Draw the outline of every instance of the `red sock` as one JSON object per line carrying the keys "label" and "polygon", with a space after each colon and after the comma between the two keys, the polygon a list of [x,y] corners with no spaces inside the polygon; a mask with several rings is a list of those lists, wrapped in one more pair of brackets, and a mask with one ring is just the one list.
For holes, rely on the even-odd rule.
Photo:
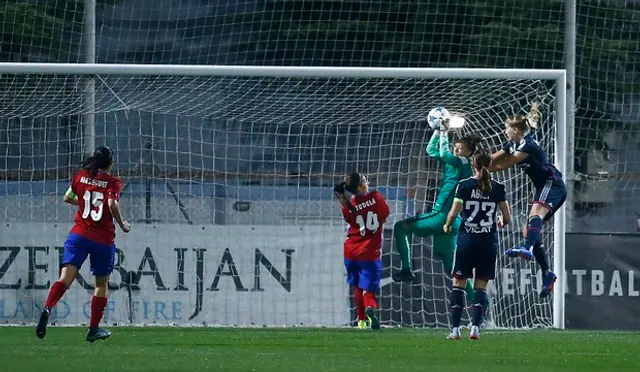
{"label": "red sock", "polygon": [[358,320],[366,320],[364,301],[363,293],[362,289],[358,288],[359,287],[354,287],[354,300],[356,307]]}
{"label": "red sock", "polygon": [[377,301],[375,293],[371,292],[365,292],[364,295],[364,303],[365,307],[371,307],[374,309],[378,308],[377,307]]}
{"label": "red sock", "polygon": [[97,297],[94,295],[91,300],[91,311],[90,324],[90,328],[97,328],[102,318],[108,302],[108,298],[104,297]]}
{"label": "red sock", "polygon": [[64,283],[60,281],[55,281],[49,291],[47,299],[45,303],[45,307],[51,309],[56,306],[58,302],[62,297],[68,288]]}

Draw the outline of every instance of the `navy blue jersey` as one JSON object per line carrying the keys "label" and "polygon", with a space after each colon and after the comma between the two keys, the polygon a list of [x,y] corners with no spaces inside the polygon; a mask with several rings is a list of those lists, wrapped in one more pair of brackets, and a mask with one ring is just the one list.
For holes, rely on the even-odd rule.
{"label": "navy blue jersey", "polygon": [[520,142],[516,142],[508,141],[504,144],[503,149],[506,153],[513,155],[517,151],[528,154],[527,158],[517,163],[520,167],[529,177],[533,184],[536,188],[544,186],[547,181],[555,181],[562,180],[562,174],[556,169],[554,165],[549,163],[545,151],[541,148],[539,144],[530,134],[526,134]]}
{"label": "navy blue jersey", "polygon": [[479,189],[479,179],[472,177],[459,182],[456,193],[455,202],[462,203],[461,217],[463,221],[459,234],[477,234],[490,235],[497,234],[497,218],[499,209],[499,203],[506,200],[506,194],[504,185],[492,179],[491,182],[491,191],[483,194]]}

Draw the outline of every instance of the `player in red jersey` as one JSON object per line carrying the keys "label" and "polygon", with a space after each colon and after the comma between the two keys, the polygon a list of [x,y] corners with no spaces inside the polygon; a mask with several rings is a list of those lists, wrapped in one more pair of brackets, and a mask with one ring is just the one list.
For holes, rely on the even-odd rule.
{"label": "player in red jersey", "polygon": [[[358,318],[358,328],[365,328],[369,325],[373,330],[377,330],[381,327],[375,312],[377,301],[376,295],[379,291],[382,271],[381,251],[383,238],[383,225],[390,213],[389,207],[381,193],[377,191],[369,191],[369,184],[365,176],[354,172],[346,176],[344,181],[334,187],[334,193],[341,202],[343,218],[349,225],[347,236],[344,245],[344,260],[347,273],[347,283],[354,288],[354,295]],[[353,195],[350,201],[345,195],[345,190]]]}
{"label": "player in red jersey", "polygon": [[75,218],[75,223],[65,241],[61,273],[59,278],[51,287],[36,330],[37,337],[41,339],[45,337],[50,312],[71,285],[83,263],[89,256],[91,273],[95,276],[95,288],[91,303],[90,327],[85,340],[92,342],[110,337],[111,331],[98,328],[108,301],[107,295],[109,277],[114,268],[115,252],[115,228],[113,220],[114,218],[124,233],[131,231],[128,222],[122,218],[118,201],[122,183],[118,178],[109,174],[113,163],[113,153],[109,147],[101,146],[84,162],[81,170],[75,175],[69,188],[63,198],[64,202],[79,206]]}

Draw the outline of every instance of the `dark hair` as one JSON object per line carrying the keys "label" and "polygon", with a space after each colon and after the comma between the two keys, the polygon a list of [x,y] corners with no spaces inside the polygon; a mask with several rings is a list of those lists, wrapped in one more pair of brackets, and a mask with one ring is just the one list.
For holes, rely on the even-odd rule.
{"label": "dark hair", "polygon": [[468,150],[469,150],[471,154],[474,154],[480,147],[480,146],[482,139],[480,136],[473,134],[469,134],[457,139],[454,143],[463,143]]}
{"label": "dark hair", "polygon": [[113,161],[113,152],[109,147],[105,146],[99,146],[95,151],[93,155],[89,157],[83,162],[82,167],[84,170],[89,171],[92,177],[95,176],[100,169],[107,169],[112,165]]}
{"label": "dark hair", "polygon": [[523,133],[528,131],[537,129],[540,118],[540,110],[539,112],[540,103],[534,102],[529,112],[526,116],[524,115],[514,115],[510,116],[505,119],[505,124],[510,127],[514,128]]}
{"label": "dark hair", "polygon": [[473,158],[473,164],[474,168],[480,172],[478,189],[483,193],[487,193],[491,191],[492,188],[491,183],[491,175],[488,169],[492,161],[490,153],[485,150],[479,150],[474,153]]}
{"label": "dark hair", "polygon": [[345,190],[353,194],[357,193],[359,186],[365,184],[367,181],[364,175],[357,172],[351,172],[345,176]]}

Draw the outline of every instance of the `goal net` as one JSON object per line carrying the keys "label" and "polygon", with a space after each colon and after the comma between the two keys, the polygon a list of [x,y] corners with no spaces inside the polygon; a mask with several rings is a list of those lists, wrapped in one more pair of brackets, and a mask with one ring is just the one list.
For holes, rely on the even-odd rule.
{"label": "goal net", "polygon": [[[502,119],[511,114],[525,114],[534,101],[542,104],[542,123],[535,135],[553,160],[557,115],[555,80],[530,78],[534,73],[522,73],[526,78],[446,78],[447,72],[440,71],[439,78],[407,76],[403,69],[385,72],[386,77],[363,77],[362,70],[353,70],[353,76],[333,77],[328,69],[300,68],[289,77],[285,67],[271,77],[258,67],[253,77],[246,73],[224,76],[177,76],[136,75],[112,73],[131,66],[120,66],[95,77],[95,144],[107,144],[115,150],[115,172],[125,183],[121,198],[125,216],[133,223],[132,233],[116,235],[118,251],[105,321],[120,324],[239,325],[350,325],[354,318],[352,300],[345,279],[341,251],[346,229],[330,187],[346,172],[356,170],[367,174],[373,186],[385,195],[393,213],[385,225],[384,270],[379,304],[382,324],[421,327],[446,326],[450,279],[431,249],[431,239],[413,239],[413,260],[417,278],[412,284],[392,284],[390,277],[400,262],[393,249],[392,229],[394,222],[430,209],[439,184],[441,165],[424,154],[431,132],[424,120],[430,108],[440,105],[465,118],[467,124],[453,135],[478,133],[492,151],[504,142]],[[95,75],[48,74],[1,74],[0,145],[2,172],[0,251],[1,320],[12,324],[35,321],[51,284],[57,277],[63,244],[76,209],[60,201],[81,158],[84,128],[86,80]],[[534,266],[499,257],[497,280],[492,288],[489,326],[521,328],[552,325],[552,303],[538,299],[539,280]],[[517,169],[495,175],[506,183],[515,218],[513,224],[501,232],[501,251],[518,243],[533,190]],[[78,280],[56,309],[53,320],[59,324],[86,324],[92,282],[87,261]],[[555,249],[552,225],[544,231],[545,244],[552,257]],[[175,72],[184,75],[187,67],[175,65]]]}

